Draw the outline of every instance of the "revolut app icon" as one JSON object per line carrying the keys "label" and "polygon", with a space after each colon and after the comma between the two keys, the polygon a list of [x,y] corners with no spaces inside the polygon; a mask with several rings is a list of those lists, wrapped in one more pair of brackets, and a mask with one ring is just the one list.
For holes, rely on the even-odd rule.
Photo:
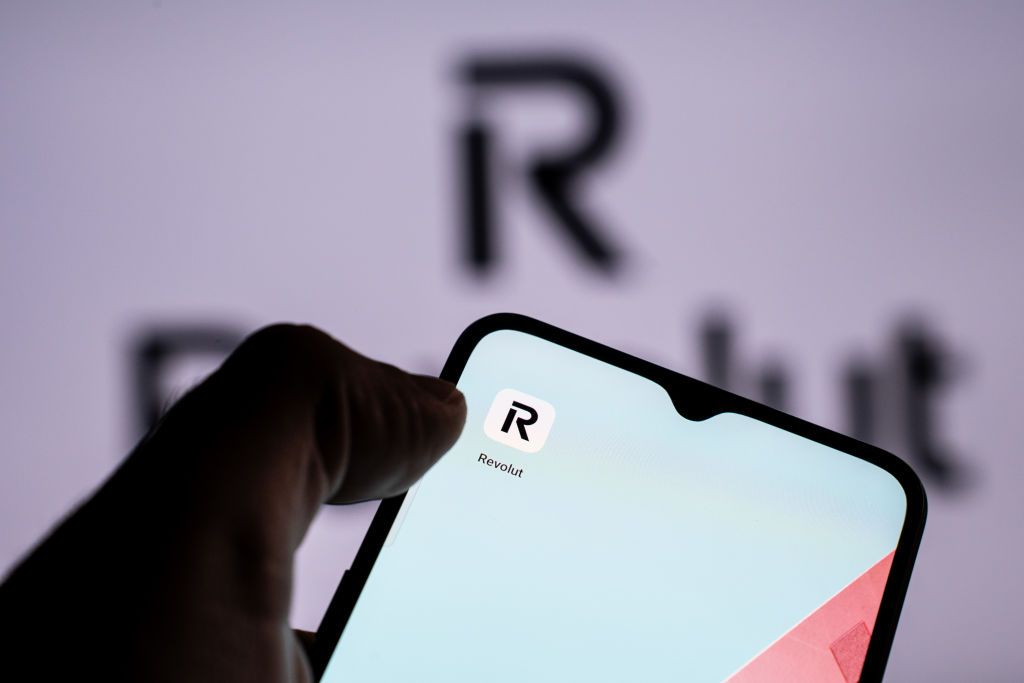
{"label": "revolut app icon", "polygon": [[551,404],[538,398],[513,389],[502,389],[496,396],[491,406],[484,423],[485,435],[498,442],[525,452],[532,453],[539,451],[545,443],[554,422],[555,410]]}

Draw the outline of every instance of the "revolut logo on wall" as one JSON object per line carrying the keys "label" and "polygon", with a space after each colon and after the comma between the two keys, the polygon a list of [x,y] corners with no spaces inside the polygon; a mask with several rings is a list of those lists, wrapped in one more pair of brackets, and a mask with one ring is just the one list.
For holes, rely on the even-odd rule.
{"label": "revolut logo on wall", "polygon": [[554,422],[555,410],[551,404],[538,398],[513,389],[505,389],[498,392],[484,421],[484,432],[491,439],[508,446],[529,453],[536,453],[544,446]]}
{"label": "revolut logo on wall", "polygon": [[614,272],[621,263],[621,249],[610,236],[609,229],[581,204],[578,187],[587,172],[604,160],[616,141],[620,125],[619,99],[606,74],[595,64],[587,60],[565,55],[479,55],[466,61],[460,71],[471,105],[459,136],[463,222],[463,258],[470,269],[481,274],[489,273],[499,259],[497,231],[499,225],[501,180],[495,170],[502,166],[496,156],[500,134],[477,105],[490,96],[518,92],[562,92],[575,97],[585,116],[584,128],[566,145],[539,153],[526,165],[526,178],[534,196],[550,217],[552,227],[563,236],[568,247],[588,265],[604,273]]}
{"label": "revolut logo on wall", "polygon": [[[621,231],[616,232],[583,204],[578,187],[587,174],[605,162],[621,135],[621,97],[602,65],[580,54],[473,54],[460,65],[460,85],[470,101],[457,140],[460,164],[456,181],[461,197],[460,249],[464,268],[486,275],[500,261],[501,195],[508,179],[496,171],[506,165],[498,157],[502,130],[484,114],[481,103],[491,96],[550,91],[573,96],[584,116],[582,126],[562,145],[535,154],[523,172],[534,199],[549,217],[548,226],[563,237],[566,252],[600,274],[612,276],[622,262]],[[881,354],[854,359],[842,367],[837,390],[842,408],[838,430],[894,451],[909,460],[927,483],[943,492],[960,489],[972,481],[961,454],[943,442],[937,418],[941,401],[955,383],[957,360],[937,332],[906,316],[897,321]],[[136,418],[140,434],[151,428],[174,394],[173,367],[196,359],[219,360],[243,338],[240,330],[229,326],[204,324],[149,327],[134,339],[132,357]],[[793,398],[792,368],[779,363],[748,365],[737,351],[738,323],[732,316],[712,312],[695,330],[702,368],[699,376],[708,382],[781,409],[800,413]],[[527,452],[539,451],[553,420],[553,407],[535,397],[508,390],[513,394],[497,397],[488,417],[487,433],[492,439]]]}

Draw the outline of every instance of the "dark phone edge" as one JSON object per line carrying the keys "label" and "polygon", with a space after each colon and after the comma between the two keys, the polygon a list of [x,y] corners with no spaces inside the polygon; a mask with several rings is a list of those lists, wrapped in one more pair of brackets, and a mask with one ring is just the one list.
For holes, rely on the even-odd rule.
{"label": "dark phone edge", "polygon": [[[873,683],[882,680],[923,533],[927,510],[926,494],[921,481],[908,464],[889,452],[683,375],[532,318],[515,313],[497,313],[482,318],[469,325],[457,339],[440,374],[441,378],[456,384],[474,348],[488,334],[502,330],[518,331],[535,336],[634,373],[657,383],[669,393],[678,411],[689,419],[704,419],[723,412],[739,413],[875,464],[898,480],[907,498],[907,511],[868,647],[860,679],[861,683]],[[319,626],[310,656],[315,681],[320,681],[404,499],[403,494],[381,502],[350,569],[345,572]]]}

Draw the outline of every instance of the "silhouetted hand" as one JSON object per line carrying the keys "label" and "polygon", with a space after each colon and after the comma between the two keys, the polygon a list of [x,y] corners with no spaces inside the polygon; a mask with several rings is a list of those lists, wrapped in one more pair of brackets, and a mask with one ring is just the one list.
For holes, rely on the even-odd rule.
{"label": "silhouetted hand", "polygon": [[68,518],[9,576],[0,590],[0,623],[5,673],[21,671],[19,680],[95,681],[281,682],[310,680],[310,669],[303,649],[287,623],[292,587],[293,555],[322,502],[345,503],[392,496],[406,490],[455,442],[465,421],[465,400],[454,386],[439,379],[412,375],[360,356],[314,328],[279,325],[249,337],[217,371],[175,405],[96,494]]}

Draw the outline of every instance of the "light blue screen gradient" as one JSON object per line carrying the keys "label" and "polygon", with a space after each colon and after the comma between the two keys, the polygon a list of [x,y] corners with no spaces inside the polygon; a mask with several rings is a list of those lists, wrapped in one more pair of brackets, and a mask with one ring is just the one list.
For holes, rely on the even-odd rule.
{"label": "light blue screen gradient", "polygon": [[[884,470],[843,453],[737,414],[723,414],[699,423],[681,418],[663,388],[641,377],[521,332],[501,331],[486,336],[472,353],[459,384],[468,399],[468,420],[461,439],[408,496],[325,673],[324,681],[555,681],[722,681],[894,549],[905,518],[906,500],[900,484]],[[558,413],[545,447],[528,455],[485,437],[482,422],[496,393],[510,387],[551,402]],[[477,462],[480,453],[524,469],[521,479]]]}

